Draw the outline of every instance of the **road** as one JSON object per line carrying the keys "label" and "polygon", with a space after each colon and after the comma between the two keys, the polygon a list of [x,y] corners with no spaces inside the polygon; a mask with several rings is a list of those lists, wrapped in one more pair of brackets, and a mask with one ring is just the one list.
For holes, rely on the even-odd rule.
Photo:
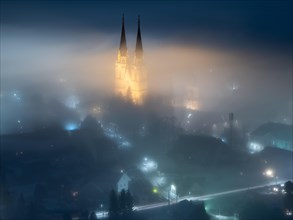
{"label": "road", "polygon": [[[286,181],[277,181],[279,182],[274,181],[274,182],[268,184],[264,184],[256,186],[254,186],[243,188],[232,190],[216,193],[199,196],[185,196],[178,198],[178,202],[185,200],[194,201],[200,201],[209,200],[218,197],[225,196],[231,194],[243,192],[253,190],[259,189],[270,186],[281,184],[285,182]],[[136,211],[140,211],[157,208],[165,206],[169,205],[168,204],[168,202],[159,202],[161,203],[156,203],[138,206],[135,206],[134,209]],[[97,218],[103,218],[107,217],[108,213],[107,211],[97,211],[96,214]],[[172,205],[174,203],[173,201]]]}

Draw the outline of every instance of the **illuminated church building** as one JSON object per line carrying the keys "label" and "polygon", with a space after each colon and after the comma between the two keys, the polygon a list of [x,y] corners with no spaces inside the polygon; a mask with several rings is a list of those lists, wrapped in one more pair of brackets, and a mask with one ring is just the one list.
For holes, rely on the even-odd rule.
{"label": "illuminated church building", "polygon": [[133,59],[131,59],[128,53],[124,23],[124,15],[122,18],[122,29],[121,36],[120,45],[116,62],[115,67],[115,93],[119,96],[131,100],[135,104],[139,105],[143,104],[144,100],[146,96],[147,88],[146,71],[144,66],[143,57],[143,50],[141,34],[140,27],[140,19],[138,16],[138,29],[137,34],[136,45]]}

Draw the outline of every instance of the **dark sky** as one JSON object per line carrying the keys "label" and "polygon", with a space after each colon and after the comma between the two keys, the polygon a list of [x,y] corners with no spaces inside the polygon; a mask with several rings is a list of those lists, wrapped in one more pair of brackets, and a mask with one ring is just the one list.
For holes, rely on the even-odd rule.
{"label": "dark sky", "polygon": [[[293,6],[292,1],[287,0],[275,1],[268,0],[258,1],[248,1],[241,0],[237,1],[5,1],[1,2],[1,24],[25,28],[59,29],[85,31],[93,31],[100,30],[108,32],[116,32],[119,28],[120,23],[116,21],[120,19],[122,13],[125,13],[127,24],[135,24],[136,15],[141,14],[143,25],[149,35],[156,32],[156,37],[175,39],[179,38],[191,43],[195,41],[220,46],[242,48],[260,46],[277,49],[284,50],[292,45],[292,10]],[[134,29],[135,25],[128,25],[128,30]]]}

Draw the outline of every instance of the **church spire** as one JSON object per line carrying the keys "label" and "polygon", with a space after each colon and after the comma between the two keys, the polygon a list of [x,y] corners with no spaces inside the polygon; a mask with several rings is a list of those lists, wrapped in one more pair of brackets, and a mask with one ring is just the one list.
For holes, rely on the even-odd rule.
{"label": "church spire", "polygon": [[120,47],[119,46],[120,53],[122,56],[126,56],[127,54],[126,36],[125,32],[124,21],[124,13],[122,16],[122,30],[121,34]]}
{"label": "church spire", "polygon": [[143,52],[142,41],[141,37],[140,24],[140,16],[138,16],[138,27],[137,38],[135,52],[136,58],[142,58]]}

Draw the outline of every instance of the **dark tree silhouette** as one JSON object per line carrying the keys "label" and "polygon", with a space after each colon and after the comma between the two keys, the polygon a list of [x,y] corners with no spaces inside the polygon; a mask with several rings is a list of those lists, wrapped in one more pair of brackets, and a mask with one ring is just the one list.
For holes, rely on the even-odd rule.
{"label": "dark tree silhouette", "polygon": [[293,182],[289,181],[288,180],[285,184],[284,189],[286,193],[284,197],[284,203],[285,209],[292,210],[293,210]]}
{"label": "dark tree silhouette", "polygon": [[83,120],[82,124],[81,122],[80,130],[83,131],[88,134],[94,136],[101,135],[103,132],[101,126],[101,124],[93,117],[89,115]]}
{"label": "dark tree silhouette", "polygon": [[127,190],[126,195],[126,210],[127,214],[131,214],[133,210],[134,203],[133,202],[133,198],[129,190]]}
{"label": "dark tree silhouette", "polygon": [[110,194],[109,209],[109,218],[112,219],[116,218],[118,215],[119,211],[118,198],[116,193],[115,190],[112,190]]}
{"label": "dark tree silhouette", "polygon": [[129,219],[133,219],[133,207],[134,203],[133,202],[133,198],[129,190],[125,191],[124,188],[117,196],[117,194],[113,189],[110,194],[109,213],[109,219],[114,220],[118,219],[120,220]]}
{"label": "dark tree silhouette", "polygon": [[95,212],[92,212],[90,216],[90,219],[88,220],[97,220],[97,218]]}
{"label": "dark tree silhouette", "polygon": [[293,182],[289,181],[287,181],[284,186],[284,189],[287,194],[293,194]]}
{"label": "dark tree silhouette", "polygon": [[126,193],[124,189],[120,192],[119,197],[119,210],[122,215],[125,215],[127,210],[126,209]]}

